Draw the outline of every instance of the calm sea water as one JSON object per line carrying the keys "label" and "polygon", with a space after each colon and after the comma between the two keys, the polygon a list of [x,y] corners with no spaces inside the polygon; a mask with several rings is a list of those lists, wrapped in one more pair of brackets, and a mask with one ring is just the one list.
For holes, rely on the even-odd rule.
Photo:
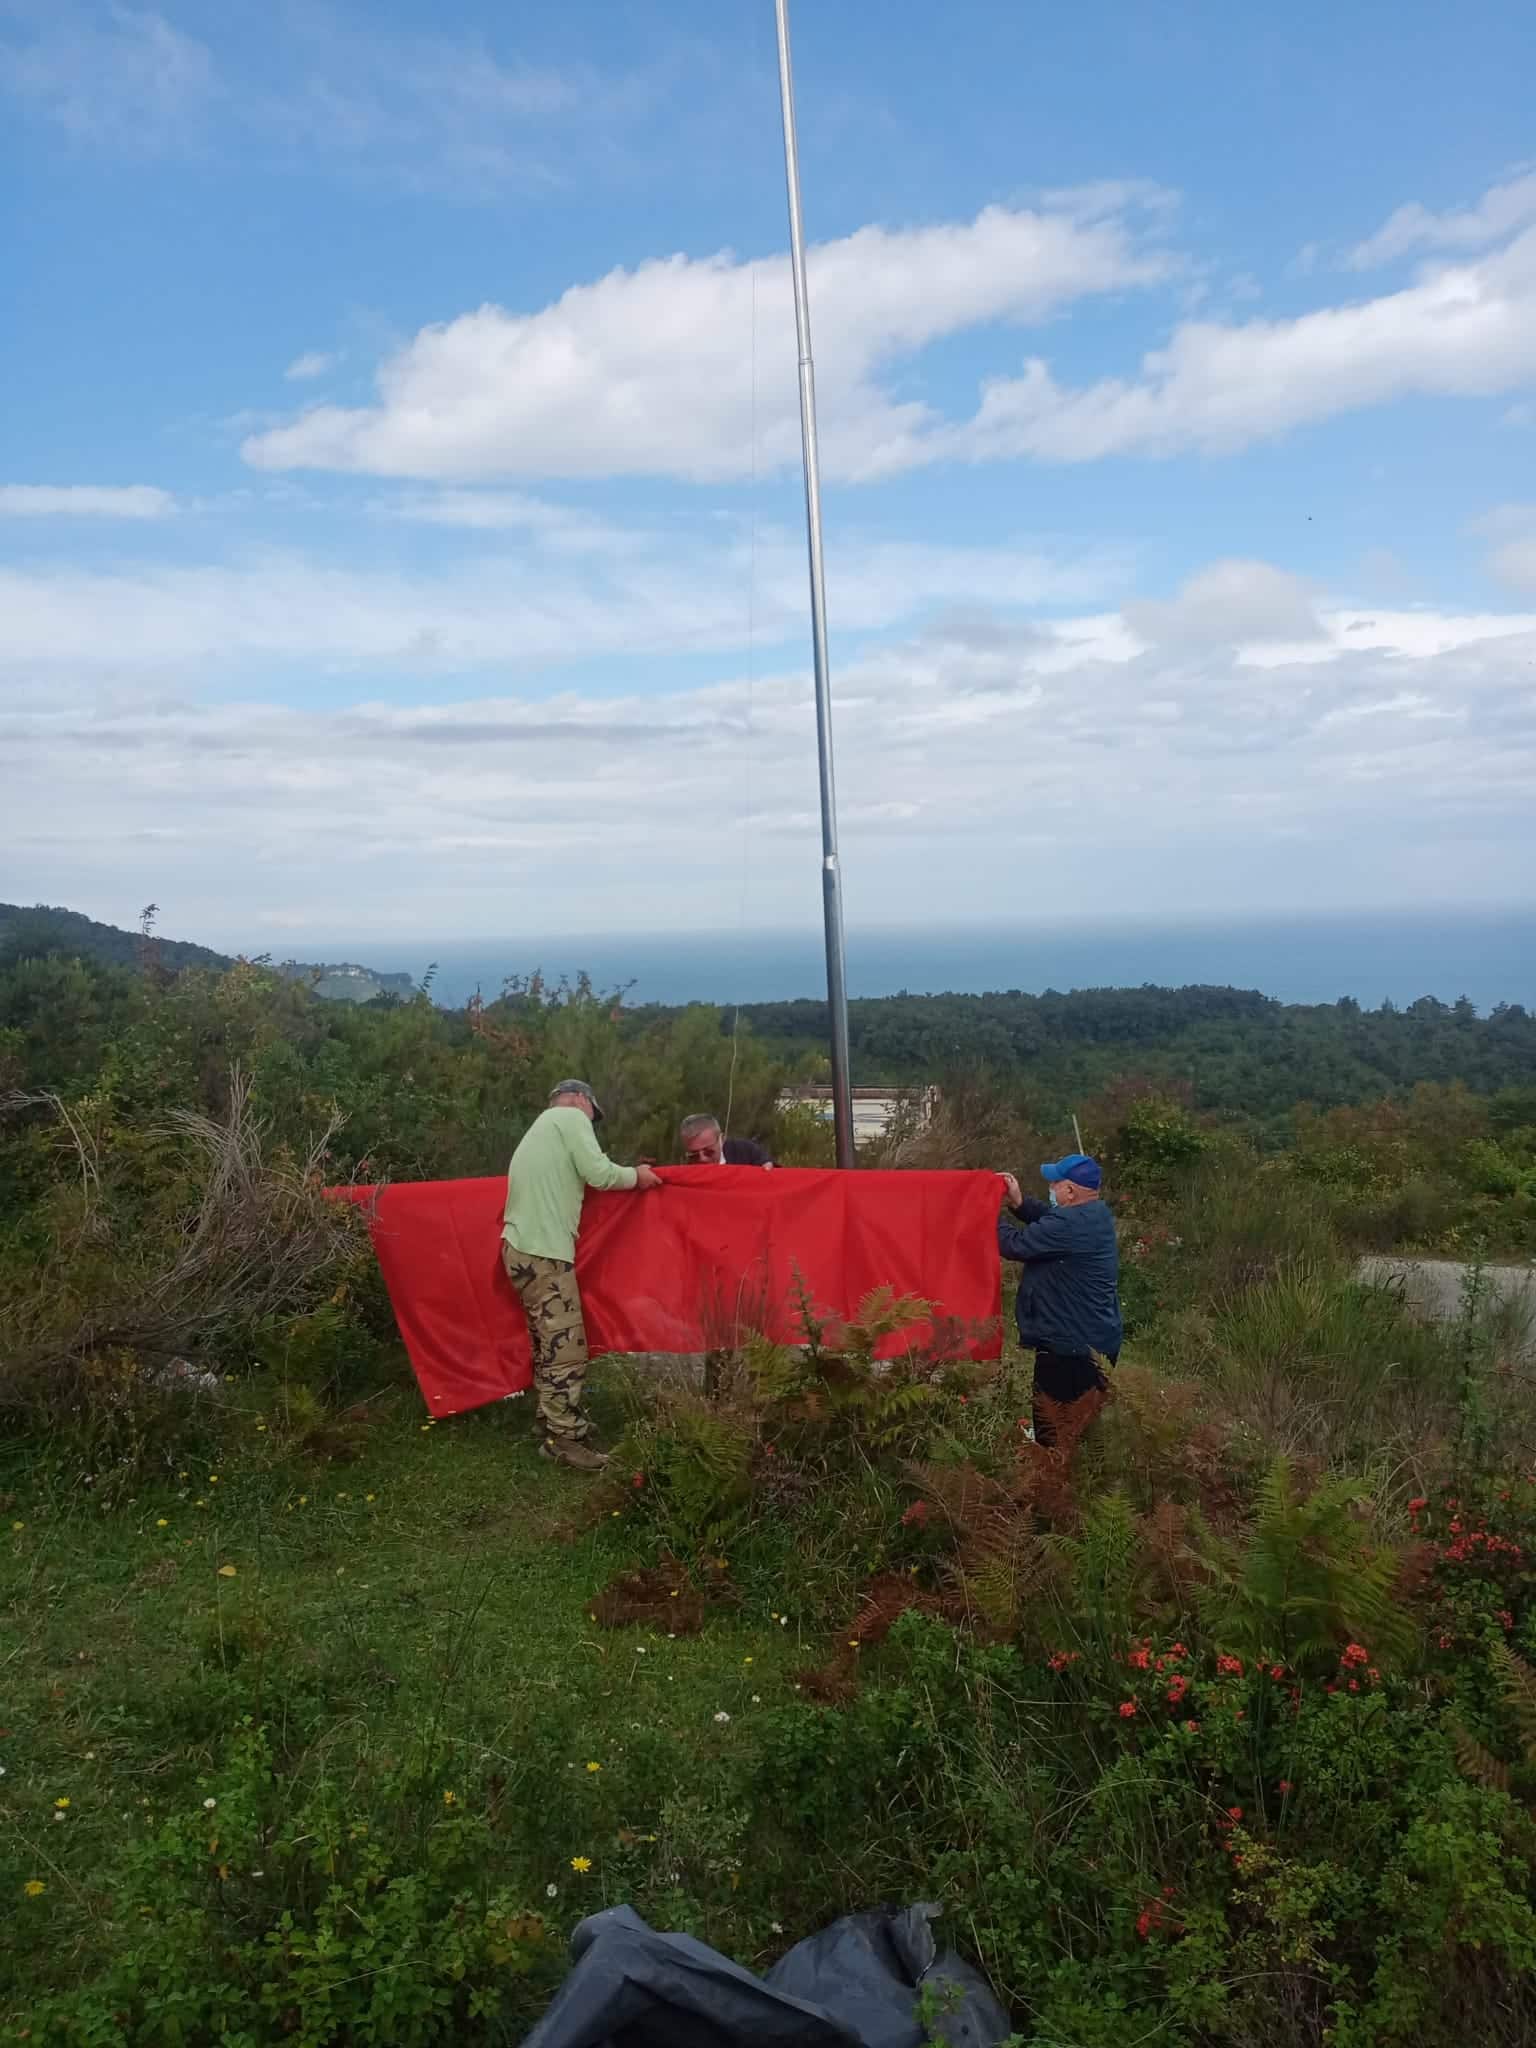
{"label": "calm sea water", "polygon": [[[1043,929],[850,930],[847,936],[848,988],[855,997],[911,992],[1071,989],[1098,986],[1213,984],[1252,988],[1289,1002],[1330,1002],[1348,994],[1370,1008],[1389,998],[1400,1007],[1425,994],[1451,1001],[1464,994],[1485,1011],[1501,1001],[1536,1007],[1536,914],[1536,909],[1221,924],[1086,926]],[[408,971],[417,977],[436,959],[435,997],[455,1007],[479,988],[489,999],[508,975],[541,967],[547,977],[586,971],[604,988],[633,983],[631,1002],[750,1001],[825,994],[820,928],[793,932],[552,938],[526,937],[390,946],[377,940],[338,941],[317,957],[361,959],[377,970]]]}

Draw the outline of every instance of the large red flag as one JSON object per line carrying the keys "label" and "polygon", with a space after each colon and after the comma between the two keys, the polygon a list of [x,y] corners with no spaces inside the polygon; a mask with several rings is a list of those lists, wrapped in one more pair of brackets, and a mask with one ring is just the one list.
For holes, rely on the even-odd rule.
{"label": "large red flag", "polygon": [[[801,1284],[817,1311],[849,1317],[872,1290],[883,1285],[932,1303],[936,1316],[966,1326],[959,1343],[969,1357],[997,1357],[1000,1347],[999,1182],[991,1173],[806,1170],[705,1167],[666,1169],[660,1192],[586,1194],[576,1266],[592,1352],[697,1354],[726,1341],[743,1325],[788,1340],[798,1335],[797,1292]],[[506,1397],[532,1384],[526,1320],[500,1264],[500,1233],[506,1181],[501,1177],[346,1190],[370,1207],[373,1240],[402,1337],[431,1413],[446,1416]]]}

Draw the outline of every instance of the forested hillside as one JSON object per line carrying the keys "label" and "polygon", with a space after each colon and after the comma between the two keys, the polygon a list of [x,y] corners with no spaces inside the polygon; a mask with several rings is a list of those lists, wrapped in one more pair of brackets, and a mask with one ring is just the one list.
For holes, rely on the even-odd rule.
{"label": "forested hillside", "polygon": [[[977,1066],[1026,1085],[1036,1108],[1055,1113],[1130,1071],[1156,1082],[1187,1084],[1200,1108],[1271,1120],[1304,1100],[1323,1107],[1365,1102],[1427,1082],[1459,1082],[1480,1093],[1536,1082],[1536,1019],[1520,1004],[1504,1004],[1484,1018],[1465,1000],[1449,1006],[1427,996],[1407,1008],[1366,1010],[1350,998],[1327,1006],[1286,1005],[1253,991],[1200,987],[1026,993],[911,995],[856,1000],[850,1004],[850,1036],[856,1079],[862,1084],[915,1083]],[[758,1041],[785,1051],[819,1052],[828,1041],[825,1003],[801,1001],[742,1006]]]}
{"label": "forested hillside", "polygon": [[0,966],[29,958],[54,956],[77,957],[106,965],[133,966],[143,959],[146,945],[152,945],[162,966],[175,970],[192,967],[226,968],[233,964],[230,957],[200,944],[155,938],[93,920],[82,913],[58,906],[37,905],[29,907],[0,903]]}
{"label": "forested hillside", "polygon": [[[0,966],[43,958],[79,959],[107,966],[150,968],[169,973],[197,967],[226,970],[236,964],[230,956],[195,943],[162,939],[154,928],[157,906],[147,906],[138,931],[108,925],[63,907],[38,905],[30,908],[0,903]],[[380,973],[352,962],[311,963],[291,960],[274,964],[274,971],[287,979],[307,983],[314,994],[331,1001],[366,1002],[381,994],[408,995],[414,986],[408,973]]]}

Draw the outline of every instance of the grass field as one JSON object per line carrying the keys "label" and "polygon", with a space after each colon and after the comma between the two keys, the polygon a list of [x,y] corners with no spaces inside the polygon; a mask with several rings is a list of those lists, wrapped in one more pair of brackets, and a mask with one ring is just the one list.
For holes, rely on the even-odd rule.
{"label": "grass field", "polygon": [[[167,1447],[96,1471],[59,1434],[0,1452],[0,2034],[47,2048],[405,2048],[518,2041],[566,1973],[569,1928],[617,1901],[759,1967],[840,1912],[938,1898],[947,1937],[982,1965],[1034,2048],[1435,2048],[1536,2039],[1536,1439],[1527,1387],[1495,1325],[1426,1331],[1336,1267],[1259,1273],[1204,1312],[1207,1254],[1175,1237],[1132,1286],[1152,1313],[1063,1489],[1020,1450],[1026,1383],[1011,1347],[997,1376],[930,1390],[907,1435],[887,1435],[889,1382],[866,1382],[851,1425],[794,1397],[668,1407],[612,1363],[593,1374],[598,1425],[650,1466],[595,1485],[537,1457],[524,1401],[430,1424],[399,1358],[325,1408],[303,1382],[260,1370],[161,1420]],[[647,1614],[608,1627],[603,1590],[639,1567],[653,1573]]]}
{"label": "grass field", "polygon": [[[565,1541],[553,1535],[590,1484],[537,1457],[522,1402],[422,1428],[420,1404],[403,1388],[380,1399],[346,1463],[287,1453],[245,1387],[231,1389],[224,1448],[118,1501],[97,1503],[85,1476],[13,1458],[0,1471],[6,1526],[0,1536],[1,1897],[0,1942],[10,2015],[22,2021],[30,1994],[80,1980],[134,1944],[149,1898],[124,1899],[112,1880],[128,1852],[175,1817],[206,1813],[213,1840],[230,1746],[247,1717],[273,1729],[293,1798],[327,1800],[342,1826],[384,1824],[403,1836],[459,1826],[467,1812],[491,1822],[478,1868],[487,1894],[508,1885],[555,1930],[624,1897],[752,1954],[776,1950],[819,1909],[796,1872],[764,1872],[731,1794],[754,1746],[753,1719],[791,1694],[790,1669],[807,1658],[792,1585],[769,1612],[718,1612],[700,1635],[599,1630],[589,1618],[591,1598],[632,1557],[633,1545],[603,1525]],[[250,1891],[286,1882],[249,1828],[237,1848],[262,1861],[222,1880]],[[215,1871],[238,1853],[231,1840],[208,1854]]]}

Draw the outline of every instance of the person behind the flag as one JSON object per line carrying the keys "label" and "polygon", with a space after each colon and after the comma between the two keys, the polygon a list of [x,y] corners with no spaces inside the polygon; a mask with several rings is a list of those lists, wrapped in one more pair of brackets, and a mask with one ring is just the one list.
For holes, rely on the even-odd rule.
{"label": "person behind the flag", "polygon": [[697,1113],[685,1117],[679,1127],[678,1137],[683,1161],[689,1164],[712,1165],[742,1165],[763,1168],[771,1167],[774,1163],[767,1149],[753,1140],[724,1136],[720,1121],[710,1113]]}
{"label": "person behind the flag", "polygon": [[1049,1190],[1049,1203],[1024,1199],[1015,1176],[1004,1175],[1007,1204],[997,1223],[1001,1257],[1023,1264],[1016,1309],[1020,1345],[1035,1352],[1033,1419],[1035,1441],[1049,1448],[1056,1443],[1055,1423],[1041,1408],[1041,1395],[1063,1408],[1095,1390],[1109,1391],[1099,1358],[1116,1363],[1124,1336],[1118,1288],[1118,1246],[1113,1216],[1101,1198],[1102,1172],[1098,1161],[1079,1152],[1040,1167]]}
{"label": "person behind the flag", "polygon": [[601,1471],[609,1458],[590,1441],[591,1425],[581,1403],[589,1356],[582,1307],[573,1266],[585,1188],[625,1190],[660,1188],[663,1182],[649,1166],[625,1167],[606,1157],[593,1130],[602,1113],[592,1087],[582,1080],[568,1079],[556,1084],[547,1106],[526,1132],[510,1160],[502,1240],[502,1262],[526,1314],[531,1338],[541,1455],[579,1470]]}

